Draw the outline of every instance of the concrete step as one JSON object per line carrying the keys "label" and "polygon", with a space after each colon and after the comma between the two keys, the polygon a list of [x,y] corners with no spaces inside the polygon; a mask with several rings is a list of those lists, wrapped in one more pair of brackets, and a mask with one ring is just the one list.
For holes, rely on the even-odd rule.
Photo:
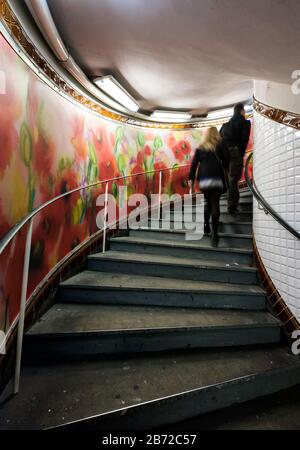
{"label": "concrete step", "polygon": [[212,282],[186,280],[125,274],[89,271],[84,271],[68,279],[60,284],[59,295],[60,302],[102,304],[115,304],[164,306],[220,309],[224,308],[247,309],[261,309],[266,298],[265,293],[258,285],[242,285]]}
{"label": "concrete step", "polygon": [[174,257],[191,258],[196,258],[234,264],[252,265],[253,261],[253,253],[251,249],[233,248],[215,248],[210,246],[210,241],[206,241],[202,243],[195,241],[179,241],[152,239],[144,237],[140,238],[136,236],[126,236],[110,239],[109,243],[108,243],[110,250],[116,251],[142,253],[166,255]]}
{"label": "concrete step", "polygon": [[[186,351],[167,354],[144,354],[115,359],[111,358],[76,362],[61,362],[49,365],[26,365],[22,367],[20,393],[1,405],[0,429],[37,429],[54,427],[65,424],[65,429],[97,430],[148,429],[173,423],[239,403],[276,392],[299,383],[300,371],[300,360],[280,345],[267,349],[238,349],[199,351],[190,352]],[[12,390],[9,384],[1,399],[8,397]]]}
{"label": "concrete step", "polygon": [[[235,221],[236,222],[252,222],[252,216],[253,216],[252,212],[246,212],[244,211],[232,214],[230,214],[227,210],[220,213],[220,221],[226,223]],[[179,214],[175,211],[170,211],[170,214],[168,215],[161,216],[162,219],[168,219],[182,223],[184,217]],[[203,215],[198,212],[197,216],[194,210],[193,212],[189,214],[187,212],[185,219],[187,221],[194,221],[197,219],[198,222],[203,221]]]}
{"label": "concrete step", "polygon": [[281,335],[281,323],[267,312],[210,310],[139,306],[94,305],[86,304],[64,304],[58,303],[51,308],[31,329],[26,335],[24,346],[24,357],[37,360],[53,358],[60,358],[91,355],[165,351],[184,349],[227,347],[247,345],[262,345],[280,342]]}
{"label": "concrete step", "polygon": [[[249,196],[243,195],[245,196],[240,196],[239,203],[239,205],[248,204],[250,204],[250,206],[253,202],[253,196],[251,195],[247,195]],[[227,196],[222,196],[220,200],[220,204],[223,205],[228,205]]]}
{"label": "concrete step", "polygon": [[257,284],[258,280],[257,269],[246,265],[238,265],[208,260],[201,260],[197,258],[185,258],[171,257],[167,255],[125,252],[111,251],[104,253],[97,253],[88,257],[88,270],[93,270],[102,272],[121,273],[144,275],[190,280],[222,282],[240,284]]}
{"label": "concrete step", "polygon": [[[141,228],[138,230],[129,230],[129,236],[134,237],[158,240],[163,241],[163,240],[183,242],[185,241],[189,242],[191,241],[202,246],[211,246],[211,240],[210,236],[204,236],[203,233],[188,230],[158,229],[153,228],[149,229],[145,228]],[[251,235],[243,234],[219,233],[219,241],[218,248],[232,248],[253,249],[253,239]]]}
{"label": "concrete step", "polygon": [[199,432],[211,430],[260,430],[267,431],[289,430],[299,431],[300,415],[300,384],[273,394],[254,399],[241,404],[237,404],[208,414],[202,415],[183,421],[175,423],[162,430],[160,427],[150,430],[154,434],[162,432],[165,434],[171,434],[180,430],[180,432],[195,430]]}
{"label": "concrete step", "polygon": [[[235,222],[233,221],[228,223],[220,222],[219,225],[219,232],[229,234],[243,234],[252,235],[252,222]],[[161,220],[155,220],[152,224],[150,220],[148,223],[148,228],[157,228],[172,229],[176,228],[179,229],[179,227],[175,227],[175,221],[165,221]],[[187,229],[192,222],[191,222],[186,226],[180,226],[180,229]]]}
{"label": "concrete step", "polygon": [[[253,198],[253,194],[252,193],[249,189],[250,188],[244,188],[239,190],[240,196],[240,198],[247,197]],[[227,198],[227,193],[221,195],[221,198]]]}
{"label": "concrete step", "polygon": [[[248,201],[241,201],[238,206],[238,210],[242,212],[248,212],[252,213],[253,207],[252,199]],[[228,208],[228,205],[226,200],[225,199],[220,201],[220,211],[222,212],[226,212]],[[185,210],[195,210],[197,206],[198,205],[194,203],[192,204],[183,204],[182,207]],[[164,211],[164,208],[161,210]]]}

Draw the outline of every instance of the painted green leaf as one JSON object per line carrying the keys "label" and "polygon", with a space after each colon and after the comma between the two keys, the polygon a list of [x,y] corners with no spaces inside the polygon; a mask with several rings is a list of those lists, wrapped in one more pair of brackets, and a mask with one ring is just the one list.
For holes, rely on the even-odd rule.
{"label": "painted green leaf", "polygon": [[89,150],[89,155],[90,159],[94,165],[97,165],[97,159],[94,145],[93,144],[89,142],[88,146]]}
{"label": "painted green leaf", "polygon": [[66,166],[64,157],[63,159],[62,157],[59,161],[58,168],[60,172],[64,172],[63,171],[65,168]]}
{"label": "painted green leaf", "polygon": [[20,145],[21,155],[24,162],[27,167],[29,168],[32,157],[32,140],[30,131],[28,126],[25,122],[21,125],[20,134]]}
{"label": "painted green leaf", "polygon": [[123,172],[125,170],[126,166],[126,161],[124,155],[120,154],[118,158],[118,165],[119,171]]}
{"label": "painted green leaf", "polygon": [[124,127],[120,126],[118,126],[116,130],[116,143],[122,142],[120,141],[122,140],[124,133]]}
{"label": "painted green leaf", "polygon": [[154,147],[156,150],[162,147],[163,147],[163,142],[160,136],[156,136],[154,140]]}
{"label": "painted green leaf", "polygon": [[112,188],[112,193],[115,199],[117,198],[118,194],[118,187],[116,183],[113,183]]}
{"label": "painted green leaf", "polygon": [[140,131],[138,133],[138,137],[137,135],[139,145],[142,147],[144,146],[145,140],[144,133]]}

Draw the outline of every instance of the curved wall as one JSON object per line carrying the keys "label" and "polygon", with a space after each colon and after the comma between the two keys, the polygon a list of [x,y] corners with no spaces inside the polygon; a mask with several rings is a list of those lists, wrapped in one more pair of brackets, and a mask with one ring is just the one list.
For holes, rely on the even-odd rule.
{"label": "curved wall", "polygon": [[[300,112],[300,96],[293,95],[291,87],[275,83],[263,82],[255,82],[255,96],[257,100],[272,107],[262,106],[264,116],[259,112],[254,112],[254,178],[259,190],[273,208],[278,213],[300,233],[300,116],[293,115],[293,122],[289,119],[290,115],[274,108],[283,108],[288,111]],[[283,299],[296,318],[300,320],[300,242],[272,218],[259,209],[255,200],[254,203],[254,233],[259,252],[268,273]],[[286,124],[289,120],[290,125]]]}
{"label": "curved wall", "polygon": [[[174,192],[181,194],[187,193],[187,168],[178,170],[178,166],[188,163],[206,131],[205,126],[220,125],[223,121],[211,122],[198,128],[195,123],[189,128],[179,124],[176,131],[176,125],[158,124],[135,127],[123,121],[116,122],[100,115],[82,105],[90,102],[82,102],[82,95],[70,90],[72,101],[67,99],[68,86],[58,78],[58,85],[53,87],[55,72],[51,71],[52,87],[44,81],[49,69],[34,52],[33,46],[26,41],[31,57],[41,63],[41,74],[40,78],[17,54],[0,33],[0,140],[1,144],[0,161],[0,240],[11,227],[35,207],[60,194],[79,186],[109,178],[171,167],[177,169],[164,173],[162,180],[163,192],[170,195]],[[28,296],[59,262],[75,248],[97,231],[95,217],[97,213],[96,198],[102,190],[101,186],[90,191],[74,194],[50,207],[35,218],[31,254]],[[26,230],[26,226],[0,257],[0,329],[11,330],[18,315]],[[140,192],[149,194],[158,190],[158,173],[133,178],[109,184],[110,191],[118,201],[118,187],[125,183],[129,193]],[[16,40],[23,39],[23,34],[17,33]],[[62,96],[57,92],[63,86]]]}
{"label": "curved wall", "polygon": [[[45,201],[66,191],[98,180],[185,164],[189,161],[195,148],[200,142],[205,128],[179,131],[143,129],[110,121],[67,100],[38,78],[9,46],[0,34],[0,70],[3,91],[0,97],[0,238],[31,210]],[[101,190],[100,188],[91,193],[77,194],[49,208],[35,219],[34,224],[29,286],[29,293],[60,260],[78,244],[88,238],[95,230],[95,199]],[[16,317],[19,309],[20,287],[24,247],[24,233],[12,243],[0,258],[0,329],[8,329]],[[167,193],[187,193],[187,171],[176,170],[163,175],[163,190]],[[129,178],[126,182],[129,192],[140,192],[149,193],[156,189],[158,183],[157,174],[135,178]],[[117,200],[118,194],[117,183],[109,186]]]}

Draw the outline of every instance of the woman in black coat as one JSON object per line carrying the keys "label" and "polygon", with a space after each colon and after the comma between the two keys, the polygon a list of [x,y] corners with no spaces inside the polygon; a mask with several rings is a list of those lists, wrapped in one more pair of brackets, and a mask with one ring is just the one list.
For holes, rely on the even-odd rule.
{"label": "woman in black coat", "polygon": [[210,216],[212,219],[212,228],[211,241],[213,246],[217,246],[219,241],[218,232],[218,228],[220,212],[220,195],[226,191],[226,187],[223,166],[227,164],[225,160],[225,152],[222,146],[220,135],[216,127],[210,127],[207,132],[203,143],[195,152],[192,162],[189,177],[189,184],[191,187],[197,177],[200,188],[205,197],[204,220],[204,234],[211,234],[210,223]]}

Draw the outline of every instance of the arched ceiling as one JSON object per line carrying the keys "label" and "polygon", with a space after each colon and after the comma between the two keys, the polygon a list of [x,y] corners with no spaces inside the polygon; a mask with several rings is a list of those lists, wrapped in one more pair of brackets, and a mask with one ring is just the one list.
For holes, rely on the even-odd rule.
{"label": "arched ceiling", "polygon": [[300,0],[48,0],[48,4],[60,34],[72,55],[90,77],[111,74],[135,97],[143,110],[164,109],[172,108],[190,111],[196,115],[249,98],[252,94],[252,79],[263,79],[291,84],[291,72],[299,68],[300,40]]}

